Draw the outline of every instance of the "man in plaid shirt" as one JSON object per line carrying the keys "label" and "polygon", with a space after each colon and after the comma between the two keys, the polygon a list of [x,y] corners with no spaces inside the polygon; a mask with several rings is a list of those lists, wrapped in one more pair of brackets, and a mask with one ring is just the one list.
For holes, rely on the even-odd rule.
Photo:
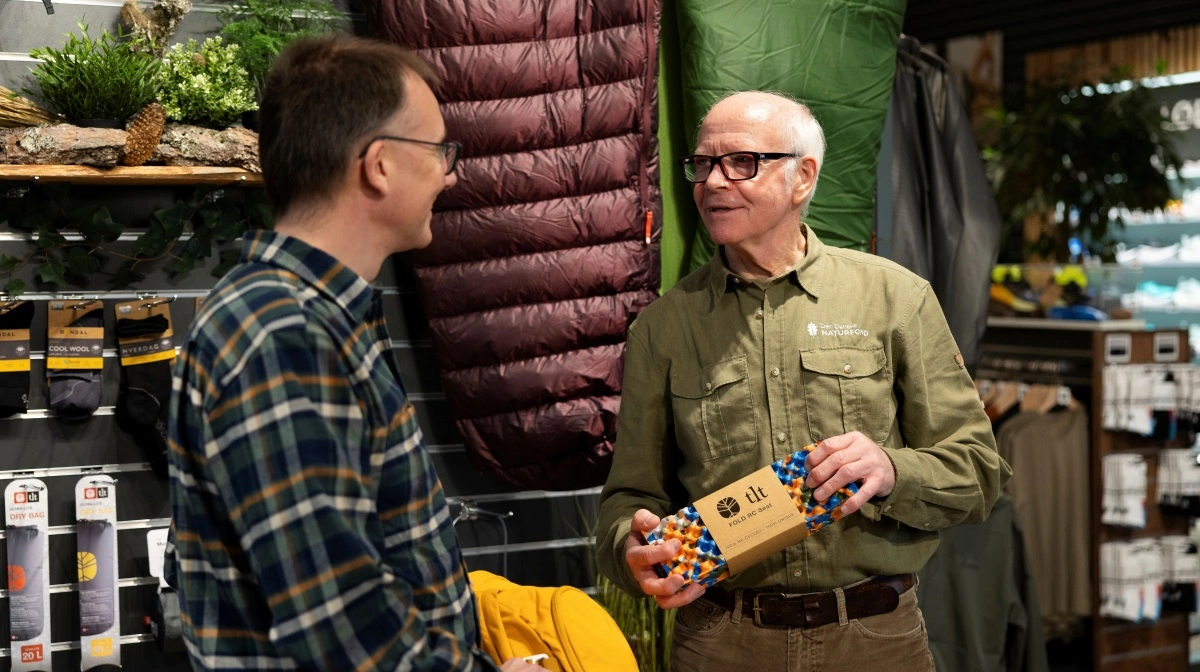
{"label": "man in plaid shirt", "polygon": [[[448,142],[426,64],[393,45],[342,36],[299,41],[278,58],[268,78],[260,111],[260,152],[266,189],[278,222],[275,231],[247,235],[239,265],[220,281],[194,320],[175,372],[169,432],[173,544],[166,555],[178,590],[185,642],[197,669],[444,670],[496,670],[495,664],[477,647],[476,610],[446,501],[398,373],[378,293],[370,284],[391,254],[429,245],[431,207],[439,192],[454,185],[458,143]],[[514,659],[503,670],[541,669]]]}

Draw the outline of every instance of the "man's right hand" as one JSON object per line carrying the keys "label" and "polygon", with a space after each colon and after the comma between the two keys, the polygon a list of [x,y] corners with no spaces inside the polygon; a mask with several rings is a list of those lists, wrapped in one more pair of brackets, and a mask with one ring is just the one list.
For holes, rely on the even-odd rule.
{"label": "man's right hand", "polygon": [[625,545],[625,557],[635,579],[644,593],[653,597],[661,608],[670,609],[685,606],[704,594],[706,587],[697,583],[689,584],[685,590],[679,591],[685,582],[682,576],[672,575],[664,579],[659,577],[654,568],[656,564],[668,562],[682,549],[679,540],[670,540],[662,544],[649,545],[644,542],[644,534],[653,530],[659,525],[660,518],[647,510],[640,509],[633,515],[631,531]]}

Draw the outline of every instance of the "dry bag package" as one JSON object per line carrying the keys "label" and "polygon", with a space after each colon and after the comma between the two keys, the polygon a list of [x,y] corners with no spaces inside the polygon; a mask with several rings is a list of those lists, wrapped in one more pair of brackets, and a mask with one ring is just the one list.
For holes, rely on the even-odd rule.
{"label": "dry bag package", "polygon": [[5,512],[7,559],[8,615],[10,627],[12,670],[18,672],[37,670],[51,671],[49,595],[47,515],[46,486],[38,479],[19,479],[10,483],[5,490]]}
{"label": "dry bag package", "polygon": [[93,474],[85,476],[76,483],[76,555],[80,621],[81,669],[86,670],[102,665],[120,665],[119,602],[116,535],[116,481],[106,476]]}

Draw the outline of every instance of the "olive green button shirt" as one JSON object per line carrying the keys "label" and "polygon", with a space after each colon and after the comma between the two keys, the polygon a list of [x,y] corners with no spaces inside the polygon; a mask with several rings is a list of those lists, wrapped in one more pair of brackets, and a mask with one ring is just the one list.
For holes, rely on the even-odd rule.
{"label": "olive green button shirt", "polygon": [[846,585],[868,577],[918,571],[937,548],[939,528],[985,519],[1011,473],[997,452],[992,431],[932,289],[926,281],[890,261],[863,253],[824,246],[806,226],[807,254],[795,269],[767,283],[748,282],[729,271],[719,254],[648,307],[631,326],[628,334],[621,408],[613,466],[601,497],[597,555],[601,572],[627,590],[639,594],[623,555],[633,513],[643,507],[660,516],[672,513],[712,491],[822,439],[858,430],[879,444],[895,466],[896,482],[891,495],[867,503],[860,511],[727,580],[724,586],[806,592]]}

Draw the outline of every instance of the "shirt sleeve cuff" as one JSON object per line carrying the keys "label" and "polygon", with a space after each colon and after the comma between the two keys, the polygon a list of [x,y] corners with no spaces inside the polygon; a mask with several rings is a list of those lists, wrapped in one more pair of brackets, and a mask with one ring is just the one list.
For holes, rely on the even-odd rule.
{"label": "shirt sleeve cuff", "polygon": [[[881,500],[874,499],[864,504],[861,510],[870,520],[878,522],[884,515],[910,525],[913,523],[900,517],[911,518],[911,514],[924,508],[917,506],[917,495],[921,489],[920,472],[920,454],[912,449],[881,447],[891,462],[895,473],[895,482],[891,493]],[[919,522],[916,527],[922,527]]]}

